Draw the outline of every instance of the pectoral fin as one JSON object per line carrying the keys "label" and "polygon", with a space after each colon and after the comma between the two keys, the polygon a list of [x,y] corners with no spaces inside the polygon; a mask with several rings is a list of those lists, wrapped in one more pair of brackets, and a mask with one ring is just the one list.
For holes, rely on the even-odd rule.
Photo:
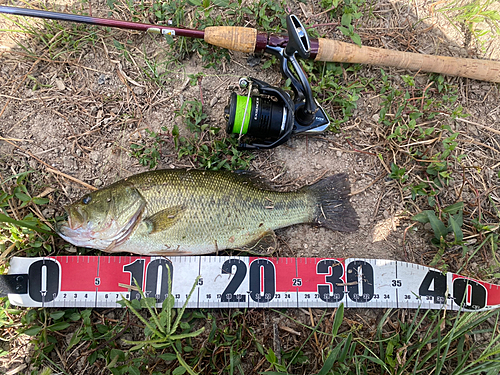
{"label": "pectoral fin", "polygon": [[167,208],[152,215],[144,220],[145,224],[147,225],[149,230],[149,234],[151,234],[162,231],[167,229],[173,225],[181,218],[185,208],[179,205]]}

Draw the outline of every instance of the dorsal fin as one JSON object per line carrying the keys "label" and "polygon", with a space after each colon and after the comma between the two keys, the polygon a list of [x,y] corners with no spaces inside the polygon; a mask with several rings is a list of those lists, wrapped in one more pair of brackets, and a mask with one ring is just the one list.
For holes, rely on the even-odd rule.
{"label": "dorsal fin", "polygon": [[245,170],[238,170],[231,172],[235,174],[240,178],[242,182],[246,181],[256,187],[263,190],[275,191],[276,189],[269,181],[257,173],[257,172]]}

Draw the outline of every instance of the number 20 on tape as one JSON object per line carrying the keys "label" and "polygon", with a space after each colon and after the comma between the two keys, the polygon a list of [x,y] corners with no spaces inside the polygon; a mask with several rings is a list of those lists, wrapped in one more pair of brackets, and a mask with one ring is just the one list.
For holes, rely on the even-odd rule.
{"label": "number 20 on tape", "polygon": [[500,290],[499,286],[410,263],[379,259],[291,258],[197,256],[185,257],[73,256],[60,256],[41,258],[12,258],[9,274],[27,277],[28,283],[26,290],[18,293],[10,291],[8,295],[12,304],[23,306],[60,307],[122,307],[117,302],[123,299],[141,299],[139,291],[127,289],[127,285],[135,285],[134,279],[146,296],[156,298],[159,305],[167,298],[169,287],[175,299],[175,306],[180,307],[185,303],[195,280],[200,275],[193,294],[187,303],[188,308],[219,308],[240,307],[259,308],[336,307],[342,302],[346,307],[367,308],[409,308],[463,310],[487,310],[500,306]]}

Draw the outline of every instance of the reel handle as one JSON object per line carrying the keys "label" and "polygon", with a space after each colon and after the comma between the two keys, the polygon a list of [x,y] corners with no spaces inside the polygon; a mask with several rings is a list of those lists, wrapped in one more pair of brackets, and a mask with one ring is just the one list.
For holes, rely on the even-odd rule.
{"label": "reel handle", "polygon": [[306,29],[295,15],[288,15],[286,19],[288,35],[289,39],[285,49],[285,53],[288,57],[293,56],[296,52],[302,59],[308,59],[310,55],[310,43],[308,35]]}

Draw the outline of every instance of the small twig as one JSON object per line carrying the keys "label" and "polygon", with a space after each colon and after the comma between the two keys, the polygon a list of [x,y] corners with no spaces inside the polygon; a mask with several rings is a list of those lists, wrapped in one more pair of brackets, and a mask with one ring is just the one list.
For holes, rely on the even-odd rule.
{"label": "small twig", "polygon": [[52,173],[57,174],[63,177],[79,184],[93,191],[98,190],[97,188],[78,179],[72,176],[66,174],[58,170],[53,169],[49,167],[45,167],[47,171]]}
{"label": "small twig", "polygon": [[[313,327],[315,327],[314,317],[313,316],[311,308],[309,308],[309,314],[312,326]],[[318,350],[320,349],[319,341],[318,340],[317,333],[318,332],[314,331],[314,336]]]}
{"label": "small twig", "polygon": [[205,105],[203,98],[202,88],[201,85],[203,77],[201,76],[200,75],[197,79],[199,88],[200,96],[200,100],[202,104],[202,106],[206,106]]}
{"label": "small twig", "polygon": [[367,151],[359,150],[351,143],[347,137],[344,137],[347,142],[352,148],[355,152],[357,152],[367,154],[373,156],[378,156],[375,154]]}
{"label": "small twig", "polygon": [[382,164],[384,168],[387,172],[389,174],[391,174],[391,170],[390,169],[386,164],[383,159],[382,154],[381,157],[378,158]]}
{"label": "small twig", "polygon": [[118,283],[118,286],[124,288],[128,289],[129,291],[133,290],[135,291],[139,291],[140,289],[136,286],[120,283]]}
{"label": "small twig", "polygon": [[301,333],[296,331],[289,327],[288,326],[280,325],[279,328],[285,331],[298,336],[301,336]]}
{"label": "small twig", "polygon": [[480,142],[472,140],[466,140],[457,138],[456,141],[459,142],[475,144],[492,150],[493,151],[500,154],[500,151],[492,147]]}
{"label": "small twig", "polygon": [[67,362],[63,357],[61,354],[61,353],[57,346],[54,346],[55,351],[61,362],[65,370],[69,371],[68,367]]}
{"label": "small twig", "polygon": [[382,174],[371,182],[371,183],[364,187],[359,190],[356,191],[351,193],[350,196],[353,196],[365,191],[366,190],[370,187],[372,186],[386,176],[386,174]]}
{"label": "small twig", "polygon": [[423,94],[421,100],[421,107],[420,109],[422,113],[424,111],[423,107],[424,107],[425,94],[428,88],[430,88],[430,86],[432,86],[434,82],[430,82],[425,88],[423,91]]}
{"label": "small twig", "polygon": [[386,192],[385,191],[380,194],[376,204],[375,208],[373,212],[372,217],[375,218],[378,212],[380,204],[382,199],[385,195]]}
{"label": "small twig", "polygon": [[406,239],[407,231],[415,225],[418,223],[416,222],[414,223],[413,223],[409,226],[406,228],[405,228],[403,236],[403,244],[405,244]]}
{"label": "small twig", "polygon": [[253,367],[252,373],[257,373],[257,370],[263,365],[266,360],[266,359],[267,358],[263,357],[261,359],[254,368]]}
{"label": "small twig", "polygon": [[313,185],[314,184],[323,178],[327,172],[327,170],[325,170],[322,174],[313,181],[312,181],[310,185]]}
{"label": "small twig", "polygon": [[[462,122],[479,127],[484,129],[490,132],[500,135],[500,131],[496,129],[468,120],[467,120],[460,118],[456,118],[453,120],[457,121]],[[451,116],[443,112],[443,114],[448,116],[449,117]]]}
{"label": "small twig", "polygon": [[500,227],[500,225],[498,225],[493,227],[489,230],[483,230],[482,232],[471,235],[463,238],[463,241],[466,241],[477,237],[497,231]]}
{"label": "small twig", "polygon": [[[330,22],[332,23],[327,23],[315,24],[311,26],[306,28],[307,29],[315,28],[325,26],[338,26],[339,24],[339,22]],[[321,14],[325,12],[320,13]],[[315,17],[314,15],[313,17]]]}
{"label": "small twig", "polygon": [[0,254],[0,262],[2,262],[6,259],[8,254],[15,249],[16,245],[16,242],[14,242],[4,251]]}

